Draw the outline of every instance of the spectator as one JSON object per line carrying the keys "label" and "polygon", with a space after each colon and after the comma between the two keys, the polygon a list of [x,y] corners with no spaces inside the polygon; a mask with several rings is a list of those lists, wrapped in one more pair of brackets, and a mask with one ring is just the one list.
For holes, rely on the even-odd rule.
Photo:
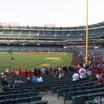
{"label": "spectator", "polygon": [[16,68],[15,73],[15,75],[19,75],[19,72]]}
{"label": "spectator", "polygon": [[86,64],[86,68],[84,68],[88,71],[86,72],[88,76],[92,75],[91,69],[88,64],[87,66]]}
{"label": "spectator", "polygon": [[30,70],[29,71],[29,76],[34,76],[34,72]]}
{"label": "spectator", "polygon": [[43,82],[43,78],[40,76],[38,77],[37,78],[38,83],[39,82]]}
{"label": "spectator", "polygon": [[28,76],[29,75],[29,71],[27,70],[25,70],[25,76]]}
{"label": "spectator", "polygon": [[22,79],[21,81],[20,78],[17,78],[14,82],[14,87],[19,85],[23,83]]}
{"label": "spectator", "polygon": [[98,83],[103,84],[104,84],[104,71],[102,70],[101,72],[96,74],[96,77],[98,81]]}
{"label": "spectator", "polygon": [[45,74],[45,67],[42,67],[40,70],[42,74]]}
{"label": "spectator", "polygon": [[72,81],[75,81],[79,80],[79,74],[75,72],[72,77]]}
{"label": "spectator", "polygon": [[31,81],[30,77],[27,77],[27,83],[30,84],[31,82]]}
{"label": "spectator", "polygon": [[64,77],[64,73],[62,69],[60,68],[58,68],[58,77],[60,78]]}
{"label": "spectator", "polygon": [[33,76],[31,80],[31,81],[33,84],[38,82],[37,78],[34,76]]}
{"label": "spectator", "polygon": [[8,80],[7,79],[6,74],[2,73],[1,74],[1,82],[3,86],[9,86]]}
{"label": "spectator", "polygon": [[80,78],[81,79],[85,79],[86,77],[86,73],[87,75],[86,71],[86,70],[87,69],[83,68],[83,64],[80,64],[79,74]]}

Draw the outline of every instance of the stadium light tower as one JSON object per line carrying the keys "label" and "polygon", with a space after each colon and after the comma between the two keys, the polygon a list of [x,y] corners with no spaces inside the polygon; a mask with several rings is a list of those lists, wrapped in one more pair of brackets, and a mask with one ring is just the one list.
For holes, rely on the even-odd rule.
{"label": "stadium light tower", "polygon": [[86,0],[86,52],[85,61],[87,65],[88,63],[88,0]]}

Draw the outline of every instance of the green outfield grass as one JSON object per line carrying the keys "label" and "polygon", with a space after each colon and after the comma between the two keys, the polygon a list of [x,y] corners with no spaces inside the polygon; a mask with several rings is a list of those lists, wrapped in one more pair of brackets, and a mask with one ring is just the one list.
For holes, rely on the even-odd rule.
{"label": "green outfield grass", "polygon": [[[40,52],[41,53],[37,52],[39,53],[33,52],[12,52],[12,54],[11,54],[7,52],[0,52],[0,70],[3,70],[7,68],[13,69],[16,68],[33,69],[34,69],[34,67],[48,66],[55,67],[62,66],[66,66],[70,65],[70,64],[72,60],[72,54],[74,53],[64,52]],[[14,57],[14,61],[11,60],[12,57]]]}

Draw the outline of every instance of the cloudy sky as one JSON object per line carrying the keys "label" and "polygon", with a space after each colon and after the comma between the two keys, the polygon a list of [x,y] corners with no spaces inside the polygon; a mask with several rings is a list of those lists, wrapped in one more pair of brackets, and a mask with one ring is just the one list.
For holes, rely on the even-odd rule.
{"label": "cloudy sky", "polygon": [[[0,23],[9,24],[29,25],[42,26],[50,24],[52,25],[59,26],[76,26],[83,25],[87,22],[85,22],[86,16],[86,0],[0,0]],[[92,24],[104,21],[104,0],[89,0],[89,24]]]}

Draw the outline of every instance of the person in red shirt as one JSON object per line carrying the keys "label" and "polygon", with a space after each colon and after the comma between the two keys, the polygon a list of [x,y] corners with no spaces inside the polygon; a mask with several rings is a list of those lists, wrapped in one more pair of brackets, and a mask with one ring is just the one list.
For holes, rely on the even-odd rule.
{"label": "person in red shirt", "polygon": [[96,74],[101,74],[102,73],[102,69],[101,68],[97,68],[96,70]]}
{"label": "person in red shirt", "polygon": [[102,71],[101,75],[100,73],[100,78],[98,82],[102,84],[104,84],[104,71]]}
{"label": "person in red shirt", "polygon": [[25,70],[25,76],[28,76],[29,75],[29,71],[27,70]]}
{"label": "person in red shirt", "polygon": [[29,76],[34,76],[34,72],[30,70],[29,71]]}
{"label": "person in red shirt", "polygon": [[20,69],[19,72],[20,75],[25,75],[25,71],[22,69]]}

